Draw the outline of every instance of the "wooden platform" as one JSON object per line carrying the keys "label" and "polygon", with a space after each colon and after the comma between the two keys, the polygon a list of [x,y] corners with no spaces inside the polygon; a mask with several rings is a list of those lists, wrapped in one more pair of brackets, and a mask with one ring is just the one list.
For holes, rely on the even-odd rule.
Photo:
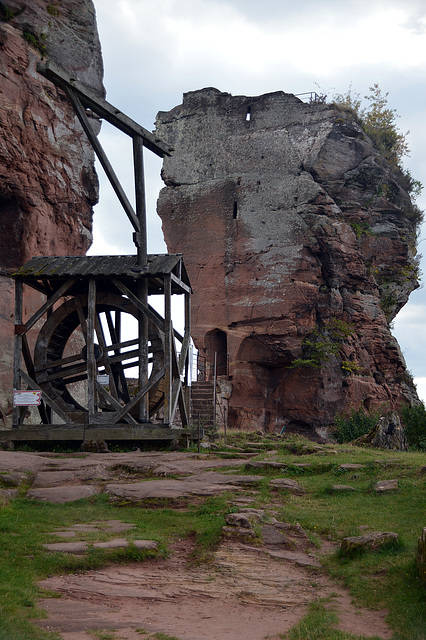
{"label": "wooden platform", "polygon": [[134,427],[127,424],[107,425],[97,425],[84,428],[84,426],[68,425],[44,425],[22,426],[16,428],[0,430],[0,442],[51,441],[82,441],[94,440],[119,441],[169,441],[182,439],[197,440],[199,435],[196,429],[167,427],[160,425],[139,425]]}

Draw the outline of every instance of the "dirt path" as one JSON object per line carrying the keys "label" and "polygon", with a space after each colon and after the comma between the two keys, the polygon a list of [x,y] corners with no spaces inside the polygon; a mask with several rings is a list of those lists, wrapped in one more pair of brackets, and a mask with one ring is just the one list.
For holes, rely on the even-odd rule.
{"label": "dirt path", "polygon": [[181,541],[174,549],[169,559],[124,566],[116,566],[86,574],[54,577],[42,582],[41,586],[57,591],[63,596],[59,599],[43,599],[40,604],[49,614],[48,619],[42,622],[43,627],[60,632],[63,640],[93,640],[87,629],[117,630],[117,638],[125,640],[140,640],[142,634],[137,629],[152,633],[161,632],[186,640],[235,640],[241,638],[248,640],[278,640],[279,635],[298,622],[306,612],[308,603],[320,597],[330,597],[339,615],[339,628],[353,633],[390,639],[393,635],[384,620],[385,613],[354,608],[346,591],[327,578],[322,571],[301,567],[287,561],[270,557],[260,549],[253,549],[246,545],[227,542],[221,545],[215,556],[215,563],[208,569],[187,569],[187,559],[192,547],[188,541]]}
{"label": "dirt path", "polygon": [[[59,593],[61,598],[45,598],[39,602],[49,615],[39,625],[58,632],[63,640],[94,640],[90,630],[105,630],[102,637],[120,640],[136,640],[158,632],[184,640],[264,640],[277,640],[281,634],[296,624],[306,613],[309,603],[320,598],[329,598],[339,617],[339,629],[356,634],[390,639],[393,634],[385,622],[385,612],[370,611],[354,607],[346,590],[330,580],[322,569],[313,546],[300,526],[260,519],[257,525],[262,528],[263,546],[256,546],[250,538],[243,542],[232,534],[225,536],[209,568],[188,568],[188,558],[193,544],[190,539],[176,542],[169,558],[128,565],[113,566],[84,574],[54,576],[42,582],[41,586]],[[8,452],[0,452],[0,470],[4,482],[17,486],[32,476],[32,487],[27,489],[27,497],[48,502],[71,502],[82,497],[84,490],[107,493],[111,502],[125,499],[141,506],[147,498],[167,498],[176,508],[183,499],[187,505],[228,489],[236,495],[234,507],[249,507],[254,499],[259,478],[234,473],[245,460],[220,460],[214,457],[180,453],[95,454],[74,457]],[[70,531],[58,533],[66,540],[78,541],[78,530],[110,526],[111,534],[124,536],[129,525],[115,520],[109,523],[75,524]],[[300,493],[301,488],[294,480],[286,480],[289,489]]]}

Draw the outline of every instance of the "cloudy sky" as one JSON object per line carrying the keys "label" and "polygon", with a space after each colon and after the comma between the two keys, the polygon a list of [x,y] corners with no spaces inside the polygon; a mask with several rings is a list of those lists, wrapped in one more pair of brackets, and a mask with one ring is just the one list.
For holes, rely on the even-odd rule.
{"label": "cloudy sky", "polygon": [[[181,103],[184,92],[212,86],[232,94],[256,95],[279,90],[296,94],[311,91],[328,94],[345,93],[350,86],[363,97],[373,83],[378,82],[382,90],[389,93],[389,106],[399,113],[398,126],[402,132],[411,131],[407,137],[411,153],[404,161],[414,177],[426,185],[426,3],[422,0],[307,0],[300,2],[286,0],[94,0],[104,58],[107,99],[146,128],[152,131],[157,111],[166,111]],[[409,302],[396,319],[394,330],[410,370],[415,378],[420,396],[426,401],[426,290],[422,288],[411,295]],[[92,254],[118,254],[133,253],[132,230],[100,170],[101,201],[96,210]],[[147,185],[148,227],[148,252],[153,253],[165,252],[160,221],[155,212],[155,202],[162,183],[160,178],[161,160],[147,151],[145,157]],[[128,193],[132,192],[131,143],[122,135],[104,124],[102,141]],[[419,251],[426,254],[426,227],[419,242]],[[426,187],[417,204],[426,210]],[[426,256],[422,268],[426,274]]]}

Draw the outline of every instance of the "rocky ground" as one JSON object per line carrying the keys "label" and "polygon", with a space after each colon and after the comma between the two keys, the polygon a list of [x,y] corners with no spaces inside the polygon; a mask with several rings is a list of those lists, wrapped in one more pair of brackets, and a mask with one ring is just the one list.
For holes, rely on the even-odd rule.
{"label": "rocky ground", "polygon": [[[11,487],[2,491],[4,500],[12,498],[29,476],[33,480],[26,496],[35,500],[62,503],[104,492],[118,505],[132,503],[141,506],[167,499],[169,506],[182,509],[209,496],[232,490],[234,497],[233,512],[228,515],[221,542],[208,566],[193,567],[187,562],[194,545],[190,539],[175,540],[168,559],[153,559],[129,565],[115,565],[81,574],[52,576],[42,582],[41,587],[58,592],[61,598],[46,598],[39,603],[48,613],[48,618],[40,622],[44,627],[59,632],[63,640],[88,640],[94,637],[88,630],[99,629],[111,631],[104,637],[131,640],[159,632],[187,640],[208,640],[243,637],[247,640],[276,639],[304,616],[309,603],[320,597],[329,597],[339,615],[339,627],[344,631],[389,639],[393,634],[385,622],[386,612],[370,611],[355,607],[345,589],[331,580],[322,569],[319,554],[335,550],[330,542],[325,543],[319,552],[299,525],[276,521],[273,502],[265,511],[252,508],[262,476],[237,474],[234,469],[250,459],[238,457],[224,460],[212,455],[176,452],[81,454],[66,455],[0,451],[0,469],[3,483]],[[71,527],[52,527],[52,542],[45,545],[47,550],[78,554],[88,553],[90,546],[113,549],[128,545],[126,536],[133,526],[122,521],[117,507],[117,518],[110,521],[76,524]],[[298,492],[303,490],[294,480],[280,478],[281,482],[287,481],[287,490]],[[136,540],[136,547],[152,549],[158,544],[151,540]],[[94,541],[87,543],[83,537],[90,530]]]}

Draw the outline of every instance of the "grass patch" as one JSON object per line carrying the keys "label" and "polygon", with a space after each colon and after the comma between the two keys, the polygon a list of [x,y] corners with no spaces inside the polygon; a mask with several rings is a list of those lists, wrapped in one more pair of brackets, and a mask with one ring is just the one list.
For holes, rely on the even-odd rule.
{"label": "grass patch", "polygon": [[[98,569],[112,563],[126,563],[143,561],[148,557],[167,554],[167,543],[175,538],[194,537],[196,551],[195,556],[199,562],[219,540],[221,527],[224,523],[223,515],[228,507],[226,497],[219,500],[212,499],[191,512],[176,512],[169,509],[155,510],[137,509],[130,507],[117,508],[107,502],[104,496],[98,496],[92,499],[59,505],[22,499],[16,500],[0,511],[0,640],[48,640],[59,639],[58,635],[34,626],[31,620],[45,616],[37,607],[37,598],[46,596],[45,591],[37,588],[36,583],[49,575],[75,573]],[[132,544],[126,549],[108,550],[93,549],[83,556],[74,556],[62,553],[48,553],[42,545],[52,541],[51,532],[78,523],[117,519],[135,524],[135,528],[126,532],[127,539],[153,539],[160,543],[158,551],[137,550]],[[94,534],[88,533],[78,537],[92,542]]]}
{"label": "grass patch", "polygon": [[[367,640],[367,636],[356,635],[336,629],[338,622],[338,617],[331,604],[326,605],[327,600],[319,600],[310,604],[308,613],[297,625],[284,634],[280,634],[281,640]],[[382,640],[377,636],[368,636],[368,640]]]}

